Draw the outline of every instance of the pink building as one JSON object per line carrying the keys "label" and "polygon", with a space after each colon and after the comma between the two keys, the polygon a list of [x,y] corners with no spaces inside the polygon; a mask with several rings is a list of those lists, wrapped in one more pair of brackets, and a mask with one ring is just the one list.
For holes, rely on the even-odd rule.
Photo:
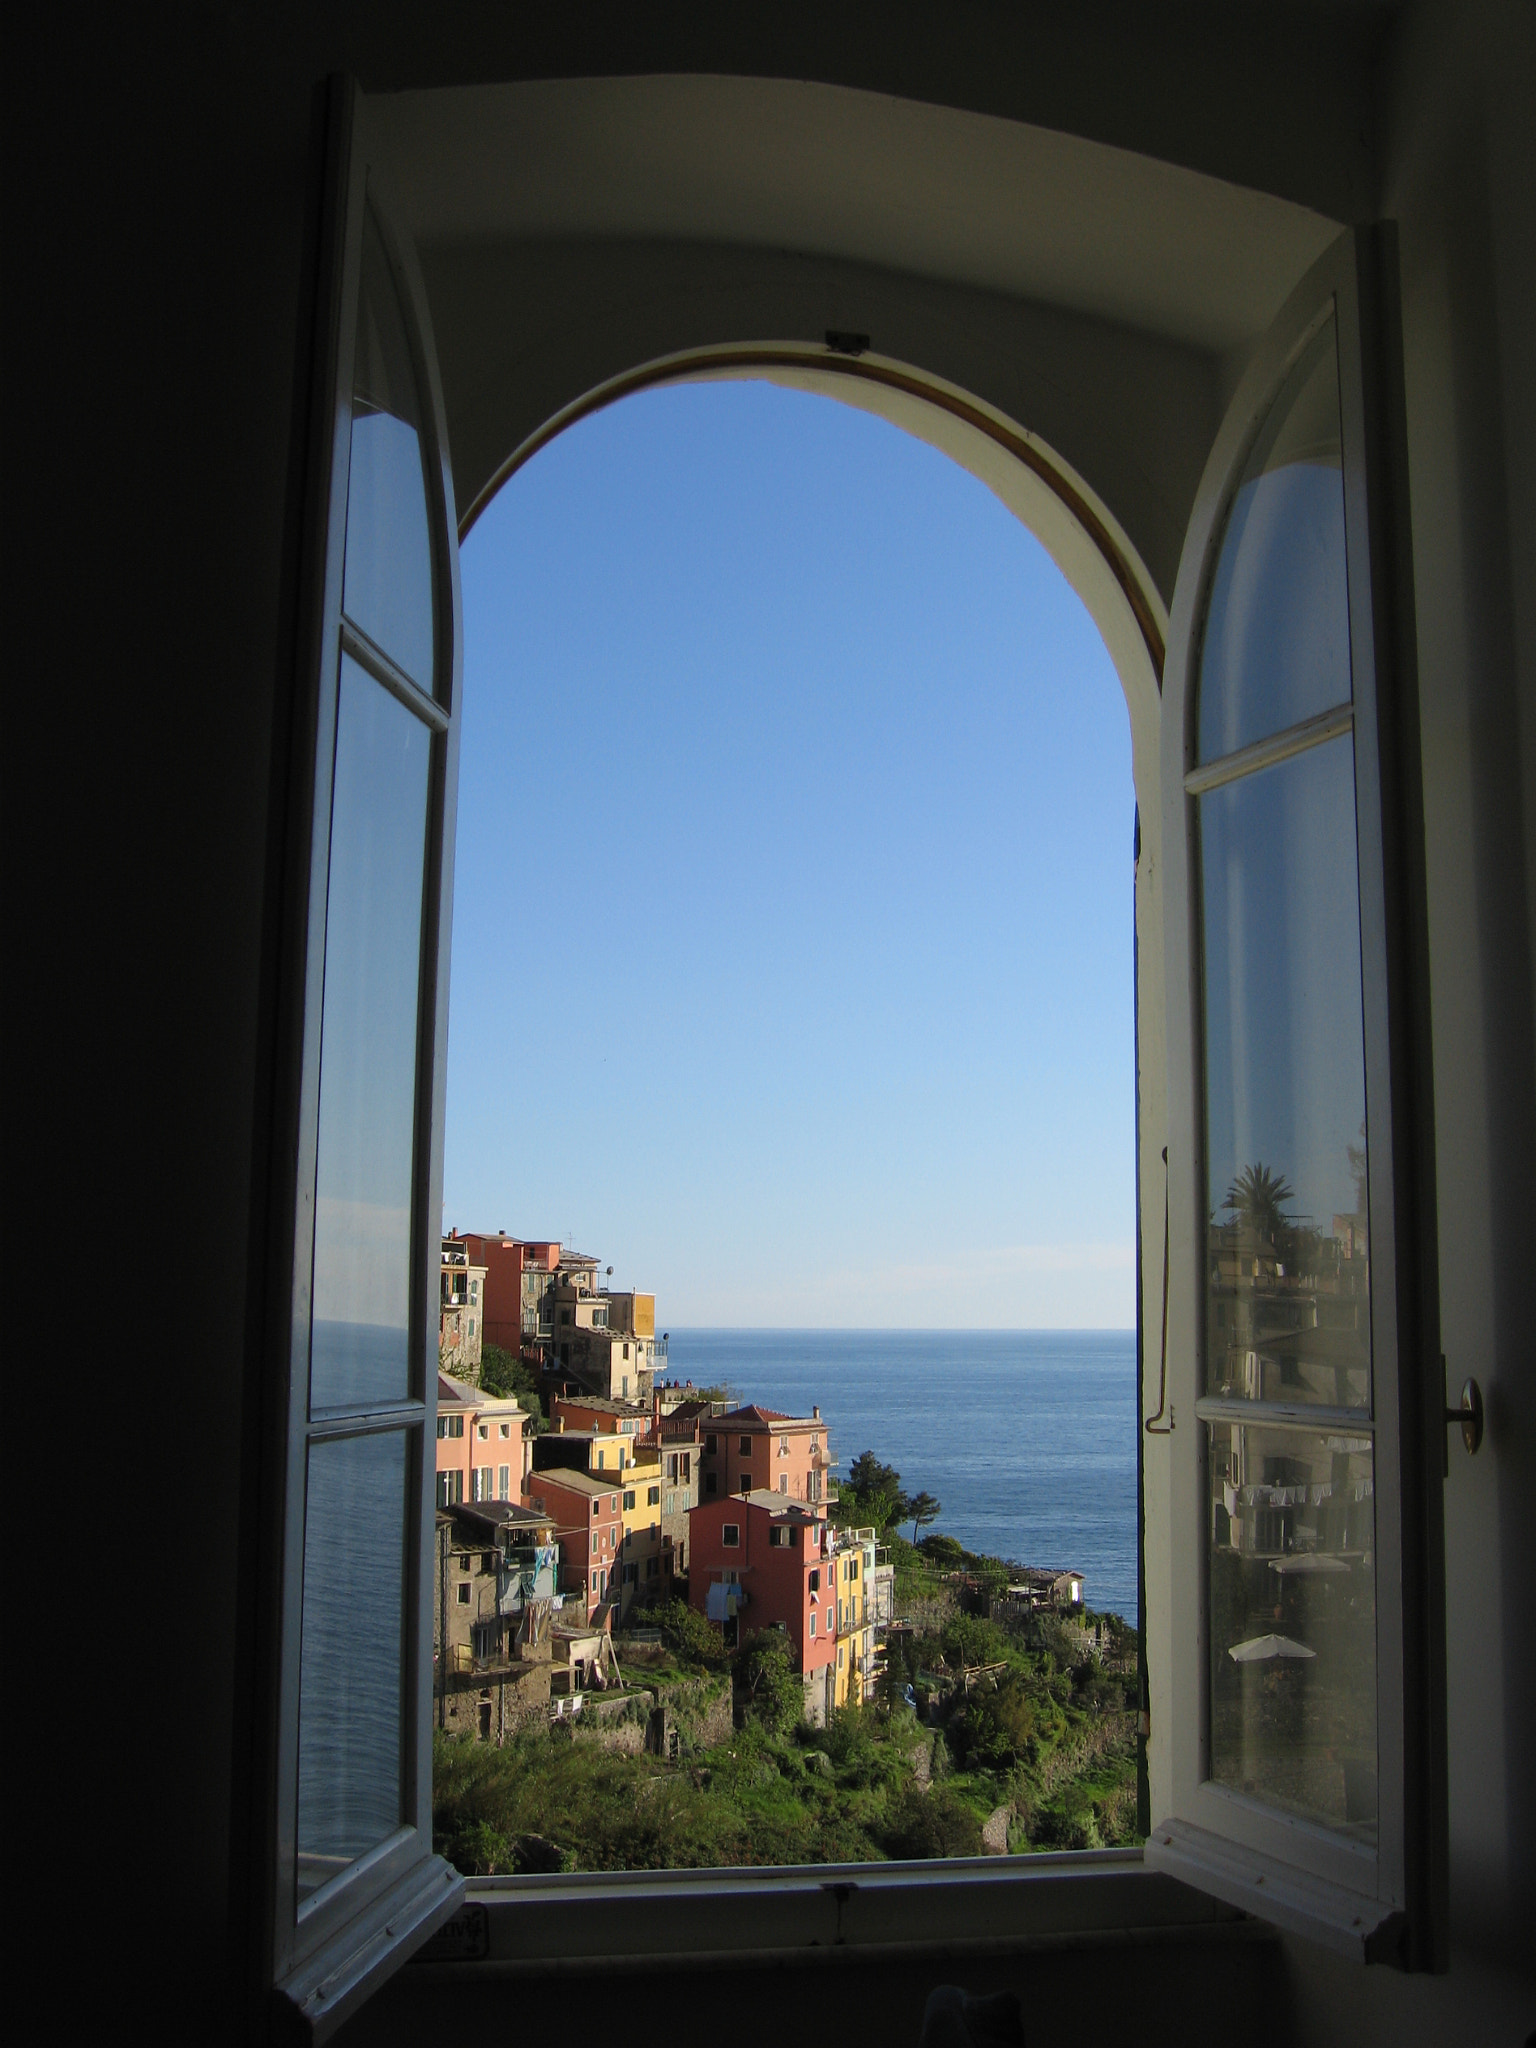
{"label": "pink building", "polygon": [[694,1608],[722,1624],[728,1649],[760,1630],[782,1629],[790,1640],[795,1664],[805,1682],[806,1718],[820,1726],[833,1703],[836,1673],[837,1597],[824,1508],[765,1488],[744,1495],[707,1499],[689,1513],[689,1601]]}
{"label": "pink building", "polygon": [[532,1458],[527,1415],[515,1400],[495,1397],[440,1372],[437,1399],[436,1498],[439,1509],[466,1502],[519,1501]]}

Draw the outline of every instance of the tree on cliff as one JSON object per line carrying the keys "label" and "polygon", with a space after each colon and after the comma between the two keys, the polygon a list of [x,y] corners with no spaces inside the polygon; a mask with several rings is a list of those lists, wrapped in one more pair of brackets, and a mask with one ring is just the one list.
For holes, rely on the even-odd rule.
{"label": "tree on cliff", "polygon": [[906,1502],[904,1519],[910,1517],[913,1523],[913,1543],[917,1544],[920,1528],[936,1520],[941,1510],[941,1502],[926,1491],[922,1491]]}

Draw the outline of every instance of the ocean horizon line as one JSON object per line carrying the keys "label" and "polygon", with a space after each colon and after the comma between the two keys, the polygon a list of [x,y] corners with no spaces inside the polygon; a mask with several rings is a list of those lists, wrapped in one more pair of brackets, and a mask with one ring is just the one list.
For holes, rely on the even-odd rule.
{"label": "ocean horizon line", "polygon": [[956,1336],[1135,1336],[1136,1325],[1042,1325],[1038,1326],[968,1325],[853,1325],[676,1323],[669,1324],[669,1334],[796,1335],[808,1336],[843,1335],[881,1336],[906,1335],[933,1337]]}

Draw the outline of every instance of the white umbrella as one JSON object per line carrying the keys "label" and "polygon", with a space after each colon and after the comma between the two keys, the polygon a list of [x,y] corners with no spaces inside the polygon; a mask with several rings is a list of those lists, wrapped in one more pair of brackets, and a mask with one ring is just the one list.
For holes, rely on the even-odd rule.
{"label": "white umbrella", "polygon": [[1291,1638],[1274,1633],[1268,1633],[1231,1647],[1227,1653],[1235,1662],[1246,1663],[1283,1658],[1310,1659],[1315,1657],[1315,1651]]}

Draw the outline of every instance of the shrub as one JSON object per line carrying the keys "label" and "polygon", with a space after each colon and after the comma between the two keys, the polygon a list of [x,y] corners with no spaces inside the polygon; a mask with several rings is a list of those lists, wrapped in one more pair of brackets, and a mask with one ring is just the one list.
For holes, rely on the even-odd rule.
{"label": "shrub", "polygon": [[967,1711],[965,1726],[968,1749],[982,1764],[1001,1768],[1029,1754],[1036,1728],[1034,1707],[1021,1681],[1010,1673],[997,1687],[975,1693]]}
{"label": "shrub", "polygon": [[547,1419],[535,1372],[517,1356],[501,1347],[487,1342],[483,1344],[480,1383],[483,1390],[499,1398],[515,1398],[531,1417],[531,1434],[542,1434],[547,1428]]}
{"label": "shrub", "polygon": [[800,1717],[804,1702],[803,1686],[792,1665],[788,1637],[773,1629],[753,1635],[737,1654],[733,1669],[737,1692],[746,1694],[747,1710],[770,1735],[792,1728]]}
{"label": "shrub", "polygon": [[926,1795],[910,1787],[894,1808],[883,1832],[883,1843],[892,1857],[915,1860],[978,1855],[981,1850],[981,1824],[971,1809],[946,1788],[935,1786]]}
{"label": "shrub", "polygon": [[665,1641],[679,1659],[707,1669],[721,1669],[727,1660],[720,1628],[676,1597],[652,1608],[647,1615],[647,1622],[660,1630]]}

